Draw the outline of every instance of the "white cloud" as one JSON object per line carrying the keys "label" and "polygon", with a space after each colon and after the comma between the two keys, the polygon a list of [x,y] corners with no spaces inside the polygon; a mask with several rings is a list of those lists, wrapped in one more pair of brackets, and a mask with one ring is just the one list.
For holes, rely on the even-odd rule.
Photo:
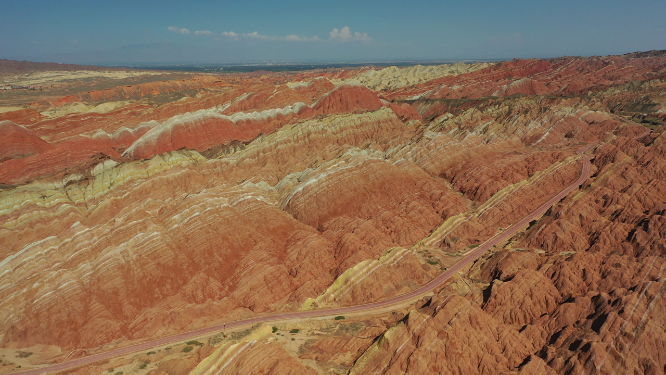
{"label": "white cloud", "polygon": [[354,35],[354,40],[358,41],[367,42],[372,42],[373,40],[372,38],[367,35],[367,33],[364,33],[362,34],[358,32],[355,32]]}
{"label": "white cloud", "polygon": [[341,31],[340,31],[336,28],[335,28],[329,33],[330,35],[330,39],[333,40],[349,41],[351,37],[350,31],[349,27],[343,27]]}
{"label": "white cloud", "polygon": [[[218,34],[218,35],[237,40],[243,38],[273,41],[302,42],[314,42],[325,41],[316,35],[309,37],[302,36],[295,34],[291,34],[284,37],[280,36],[273,36],[261,34],[257,31],[246,33],[237,33],[233,31],[225,31]],[[329,41],[338,42],[355,42],[370,43],[375,41],[366,33],[352,32],[348,26],[339,29],[335,28],[329,33],[330,37]],[[190,34],[189,30],[173,27],[169,27],[169,31],[177,32],[183,34]],[[194,31],[194,34],[212,36],[217,34],[207,30],[201,31]]]}
{"label": "white cloud", "polygon": [[[296,34],[291,34],[284,37],[260,34],[256,31],[249,33],[237,33],[233,31],[220,32],[219,35],[238,40],[244,38],[279,41],[298,42],[315,42],[323,40],[316,35],[311,37],[300,36]],[[344,43],[351,42],[355,42],[370,43],[375,41],[366,33],[354,32],[352,33],[349,27],[345,26],[340,29],[336,28],[329,32],[330,37],[329,40],[335,42],[340,42]],[[188,29],[169,26],[168,29],[169,31],[181,34],[188,34],[192,33]],[[197,30],[192,34],[207,36],[215,36],[216,34],[208,30]]]}
{"label": "white cloud", "polygon": [[364,33],[354,32],[353,35],[348,25],[339,30],[335,28],[329,33],[331,41],[342,42],[349,42],[358,41],[366,43],[372,42],[374,40],[366,34],[368,33]]}
{"label": "white cloud", "polygon": [[242,36],[250,38],[260,39],[269,40],[276,40],[281,38],[276,37],[259,34],[256,30],[255,32],[250,33],[246,33],[242,34]]}
{"label": "white cloud", "polygon": [[283,39],[286,41],[309,42],[307,41],[321,41],[321,39],[316,35],[312,37],[303,37],[293,34],[287,36]]}
{"label": "white cloud", "polygon": [[190,34],[190,32],[188,29],[169,26],[168,29],[169,31],[178,33],[183,34]]}
{"label": "white cloud", "polygon": [[294,34],[292,34],[285,37],[285,40],[290,41],[300,41],[303,39],[299,36]]}
{"label": "white cloud", "polygon": [[305,37],[294,34],[291,34],[285,37],[276,36],[272,36],[261,34],[257,31],[249,33],[238,33],[231,31],[226,31],[219,34],[239,41],[239,38],[245,38],[265,40],[282,41],[296,42],[319,41],[323,40],[318,37],[319,36]]}
{"label": "white cloud", "polygon": [[239,34],[232,31],[228,31],[230,32],[222,32],[221,35],[232,38],[238,38]]}

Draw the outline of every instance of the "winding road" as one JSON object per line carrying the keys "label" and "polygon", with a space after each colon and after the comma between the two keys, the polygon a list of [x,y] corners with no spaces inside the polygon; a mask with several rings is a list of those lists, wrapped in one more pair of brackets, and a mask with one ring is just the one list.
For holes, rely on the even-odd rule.
{"label": "winding road", "polygon": [[530,214],[488,240],[468,254],[453,266],[426,284],[411,292],[388,299],[366,304],[345,307],[271,314],[237,321],[229,322],[176,335],[153,340],[84,357],[39,368],[17,372],[13,374],[33,375],[69,369],[116,357],[146,350],[159,346],[187,340],[221,331],[225,328],[232,329],[259,323],[267,323],[288,320],[332,316],[400,305],[423,296],[427,294],[450,278],[462,269],[475,261],[488,250],[497,244],[511,237],[530,222],[547,211],[552,206],[572,191],[577,188],[589,177],[591,164],[589,156],[584,154],[592,145],[577,152],[584,158],[583,168],[579,178]]}

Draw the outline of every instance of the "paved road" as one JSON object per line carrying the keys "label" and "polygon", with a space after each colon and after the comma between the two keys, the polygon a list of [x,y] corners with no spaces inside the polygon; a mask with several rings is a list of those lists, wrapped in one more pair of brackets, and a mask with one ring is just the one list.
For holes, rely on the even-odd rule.
{"label": "paved road", "polygon": [[[399,305],[427,294],[477,259],[493,246],[509,238],[560,200],[583,183],[589,177],[590,169],[590,160],[588,156],[583,154],[592,146],[589,146],[577,152],[584,157],[584,165],[580,176],[577,180],[523,219],[503,231],[490,239],[471,252],[453,266],[425,285],[409,293],[376,302],[353,306],[286,313],[279,313],[226,323],[226,330],[259,323],[267,323],[286,320],[338,315]],[[126,347],[113,350],[40,368],[22,371],[14,374],[33,375],[64,370],[85,365],[119,356],[147,350],[155,347],[188,340],[198,337],[222,331],[224,327],[223,323],[205,328]]]}

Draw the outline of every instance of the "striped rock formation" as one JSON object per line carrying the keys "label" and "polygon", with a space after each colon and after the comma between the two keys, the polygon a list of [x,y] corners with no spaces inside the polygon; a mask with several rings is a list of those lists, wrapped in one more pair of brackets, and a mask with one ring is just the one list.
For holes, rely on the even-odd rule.
{"label": "striped rock formation", "polygon": [[273,313],[363,304],[401,295],[424,285],[488,239],[530,214],[580,177],[585,147],[592,162],[590,177],[547,211],[416,303],[331,319],[283,322],[224,333],[90,364],[71,371],[82,374],[121,371],[159,375],[225,373],[607,373],[618,372],[657,373],[665,367],[664,305],[666,150],[661,114],[666,113],[664,54],[512,61],[470,66],[451,66],[222,75],[157,80],[56,98],[45,108],[2,113],[0,125],[0,352],[0,371],[31,368],[225,322]]}

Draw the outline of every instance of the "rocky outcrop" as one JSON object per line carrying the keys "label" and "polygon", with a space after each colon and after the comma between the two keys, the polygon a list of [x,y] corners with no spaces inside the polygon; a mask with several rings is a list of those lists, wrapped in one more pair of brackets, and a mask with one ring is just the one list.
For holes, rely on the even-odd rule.
{"label": "rocky outcrop", "polygon": [[401,322],[385,332],[359,357],[350,370],[349,374],[361,374],[374,372],[409,373],[502,373],[517,368],[534,349],[531,342],[523,337],[516,328],[504,325],[486,314],[474,303],[465,298],[455,295],[446,297],[435,297],[428,307],[411,313]]}
{"label": "rocky outcrop", "polygon": [[[653,361],[654,354],[637,352],[664,340],[661,334],[643,335],[662,318],[648,319],[647,314],[654,314],[654,304],[661,296],[662,286],[650,280],[662,277],[664,259],[651,257],[638,261],[603,256],[569,259],[565,256],[502,251],[492,256],[486,264],[507,275],[493,280],[483,295],[469,292],[464,296],[456,295],[454,287],[445,288],[421,309],[411,311],[403,321],[385,331],[355,362],[349,373],[366,373],[370,371],[430,373],[434,372],[497,373],[543,373],[586,372],[603,373],[628,369],[660,368],[664,363]],[[568,264],[582,264],[588,265],[584,281],[580,280],[576,286],[588,289],[574,297],[561,298],[556,287],[559,273],[546,270]],[[600,276],[612,269],[625,273],[624,279],[599,285]],[[633,285],[632,291],[618,285]],[[487,266],[481,266],[480,272],[488,272]],[[501,298],[513,300],[498,303]]]}

